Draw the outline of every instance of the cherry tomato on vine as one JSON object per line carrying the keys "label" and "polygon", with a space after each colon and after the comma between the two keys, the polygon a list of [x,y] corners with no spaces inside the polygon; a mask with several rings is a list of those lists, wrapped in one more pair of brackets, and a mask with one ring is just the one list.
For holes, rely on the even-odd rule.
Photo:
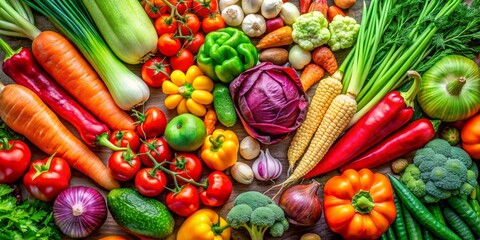
{"label": "cherry tomato on vine", "polygon": [[135,179],[135,186],[139,193],[145,196],[149,197],[153,197],[158,195],[163,192],[167,183],[167,179],[165,175],[162,171],[158,170],[154,170],[153,168],[143,168],[136,174]]}
{"label": "cherry tomato on vine", "polygon": [[164,0],[146,0],[145,3],[144,8],[147,14],[150,18],[157,18],[166,13],[168,8],[170,8],[162,1]]}
{"label": "cherry tomato on vine", "polygon": [[157,44],[158,49],[160,53],[166,56],[172,56],[174,55],[181,49],[182,45],[179,39],[178,39],[174,37],[174,33],[165,33],[167,34],[162,34],[159,38]]}
{"label": "cherry tomato on vine", "polygon": [[[171,164],[169,165],[169,169],[179,174],[178,175],[188,179],[191,179],[195,181],[199,181],[203,169],[201,161],[195,154],[189,153],[179,153],[171,160]],[[177,181],[180,183],[184,183],[183,179],[178,178]]]}
{"label": "cherry tomato on vine", "polygon": [[139,170],[141,166],[141,162],[138,156],[136,156],[134,152],[130,150],[131,151],[117,151],[113,152],[108,161],[108,168],[115,179],[121,181],[127,181],[133,179]]}
{"label": "cherry tomato on vine", "polygon": [[192,39],[188,40],[185,45],[186,47],[186,49],[190,50],[193,54],[197,54],[202,44],[203,45],[205,41],[204,33],[203,35],[201,32],[198,32],[193,35]]}
{"label": "cherry tomato on vine", "polygon": [[192,4],[193,0],[166,0],[170,3],[175,7],[178,14],[182,15],[186,12],[191,8],[192,8]]}
{"label": "cherry tomato on vine", "polygon": [[144,139],[148,139],[161,136],[164,134],[167,124],[167,120],[165,115],[162,110],[156,107],[150,107],[143,113],[136,111],[134,112],[136,117],[138,118],[137,124],[136,131],[139,136]]}
{"label": "cherry tomato on vine", "polygon": [[187,49],[181,49],[178,53],[170,58],[170,63],[173,70],[180,70],[183,72],[187,72],[188,68],[194,64],[194,55]]}
{"label": "cherry tomato on vine", "polygon": [[202,18],[214,13],[217,13],[218,11],[218,4],[217,0],[193,0],[192,8],[193,8],[194,13],[198,16]]}
{"label": "cherry tomato on vine", "polygon": [[0,183],[12,183],[16,181],[21,178],[28,168],[30,164],[31,152],[29,148],[23,141],[17,140],[12,140],[0,139]]}
{"label": "cherry tomato on vine", "polygon": [[121,147],[125,147],[130,146],[130,150],[137,151],[139,146],[140,146],[140,139],[137,133],[133,130],[116,130],[111,133],[111,134],[109,138],[110,142],[111,142],[116,146]]}
{"label": "cherry tomato on vine", "polygon": [[222,28],[225,28],[225,22],[221,15],[217,13],[213,14],[212,14],[204,18],[203,19],[201,23],[201,27],[204,33],[206,34],[210,32],[215,31]]}
{"label": "cherry tomato on vine", "polygon": [[149,167],[153,167],[155,165],[146,153],[150,153],[151,156],[155,159],[157,163],[161,163],[168,160],[172,159],[173,154],[165,139],[161,138],[153,138],[147,140],[141,144],[139,151],[140,155],[140,158],[143,164]]}
{"label": "cherry tomato on vine", "polygon": [[[196,14],[191,13],[187,13],[182,17],[184,18],[183,23],[178,23],[182,25],[181,26],[180,30],[183,36],[186,36],[197,33],[199,30],[201,26],[201,23],[199,19]],[[191,33],[190,31],[191,29]]]}
{"label": "cherry tomato on vine", "polygon": [[178,192],[171,192],[167,195],[166,200],[166,204],[169,209],[178,215],[185,217],[189,216],[199,208],[200,204],[199,195],[198,190],[193,186],[189,184],[181,187]]}
{"label": "cherry tomato on vine", "polygon": [[169,80],[169,76],[171,72],[170,67],[167,65],[165,60],[157,57],[154,57],[149,60],[143,64],[141,71],[141,74],[142,78],[147,85],[151,87],[161,87],[163,83],[165,80]]}
{"label": "cherry tomato on vine", "polygon": [[168,14],[164,14],[154,20],[154,26],[158,35],[159,36],[160,36],[166,33],[175,33],[177,29],[178,23],[175,17],[172,17]]}

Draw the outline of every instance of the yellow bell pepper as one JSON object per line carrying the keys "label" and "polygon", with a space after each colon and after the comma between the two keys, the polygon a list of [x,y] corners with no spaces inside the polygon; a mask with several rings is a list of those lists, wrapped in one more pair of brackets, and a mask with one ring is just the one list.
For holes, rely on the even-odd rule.
{"label": "yellow bell pepper", "polygon": [[201,157],[208,167],[215,170],[222,171],[234,165],[237,161],[237,156],[239,147],[239,143],[238,139],[236,135],[233,131],[220,129],[216,129],[212,134],[206,137],[201,151]]}
{"label": "yellow bell pepper", "polygon": [[221,217],[214,211],[210,209],[200,209],[195,212],[184,221],[177,233],[176,240],[229,240],[231,235],[231,230],[226,221]]}
{"label": "yellow bell pepper", "polygon": [[162,92],[168,95],[165,99],[164,103],[167,108],[171,110],[177,108],[178,114],[187,113],[189,112],[199,117],[206,115],[206,105],[211,104],[213,100],[213,96],[211,92],[213,89],[214,85],[213,81],[202,73],[196,65],[192,65],[187,71],[186,74],[179,70],[173,71],[170,76],[170,81],[164,81],[162,85]]}

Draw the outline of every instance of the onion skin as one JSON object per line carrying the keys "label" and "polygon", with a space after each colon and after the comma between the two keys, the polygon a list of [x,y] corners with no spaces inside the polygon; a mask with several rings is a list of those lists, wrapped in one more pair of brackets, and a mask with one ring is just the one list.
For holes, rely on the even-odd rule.
{"label": "onion skin", "polygon": [[317,181],[313,181],[309,184],[303,184],[295,185],[285,190],[282,194],[279,201],[279,205],[284,211],[288,221],[292,224],[299,226],[312,226],[316,224],[321,217],[322,213],[322,208],[321,203],[317,194],[320,185]]}
{"label": "onion skin", "polygon": [[64,234],[72,238],[82,238],[87,237],[103,225],[107,217],[107,208],[105,199],[97,190],[89,187],[81,186],[76,186],[67,189],[60,193],[55,200],[53,206],[53,215],[55,223]]}

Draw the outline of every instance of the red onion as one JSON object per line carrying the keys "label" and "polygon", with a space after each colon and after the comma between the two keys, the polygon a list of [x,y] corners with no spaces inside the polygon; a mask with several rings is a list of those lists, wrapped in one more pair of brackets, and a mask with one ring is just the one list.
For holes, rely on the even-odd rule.
{"label": "red onion", "polygon": [[321,203],[317,194],[320,185],[317,181],[313,181],[309,184],[302,184],[293,186],[284,191],[281,196],[278,204],[284,211],[287,218],[289,222],[295,225],[304,226],[312,226],[319,221],[322,213],[322,208]]}
{"label": "red onion", "polygon": [[267,33],[273,32],[275,30],[279,28],[284,26],[284,22],[282,18],[280,17],[275,17],[277,18],[267,19],[266,22],[266,28]]}
{"label": "red onion", "polygon": [[64,234],[72,238],[83,238],[88,236],[103,225],[107,217],[107,209],[104,197],[96,190],[90,187],[76,186],[67,189],[60,193],[54,202],[53,207],[53,215],[55,223]]}
{"label": "red onion", "polygon": [[280,161],[272,156],[269,151],[270,150],[266,149],[266,152],[260,151],[260,155],[255,161],[252,165],[252,169],[254,173],[256,179],[263,181],[273,180],[277,178],[281,175],[283,167]]}

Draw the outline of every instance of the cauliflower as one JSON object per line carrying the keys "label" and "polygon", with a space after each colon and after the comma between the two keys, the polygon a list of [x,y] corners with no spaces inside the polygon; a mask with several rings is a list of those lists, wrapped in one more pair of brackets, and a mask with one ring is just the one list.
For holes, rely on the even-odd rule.
{"label": "cauliflower", "polygon": [[351,17],[339,15],[337,15],[332,21],[328,27],[332,37],[328,40],[328,44],[333,52],[334,51],[342,49],[345,49],[353,46],[356,40],[360,26],[356,21],[356,20]]}
{"label": "cauliflower", "polygon": [[292,26],[293,28],[292,35],[293,41],[297,43],[301,47],[306,50],[310,51],[318,47],[327,43],[330,38],[330,32],[328,29],[328,22],[321,12],[316,11],[304,14],[298,17],[295,22]]}

